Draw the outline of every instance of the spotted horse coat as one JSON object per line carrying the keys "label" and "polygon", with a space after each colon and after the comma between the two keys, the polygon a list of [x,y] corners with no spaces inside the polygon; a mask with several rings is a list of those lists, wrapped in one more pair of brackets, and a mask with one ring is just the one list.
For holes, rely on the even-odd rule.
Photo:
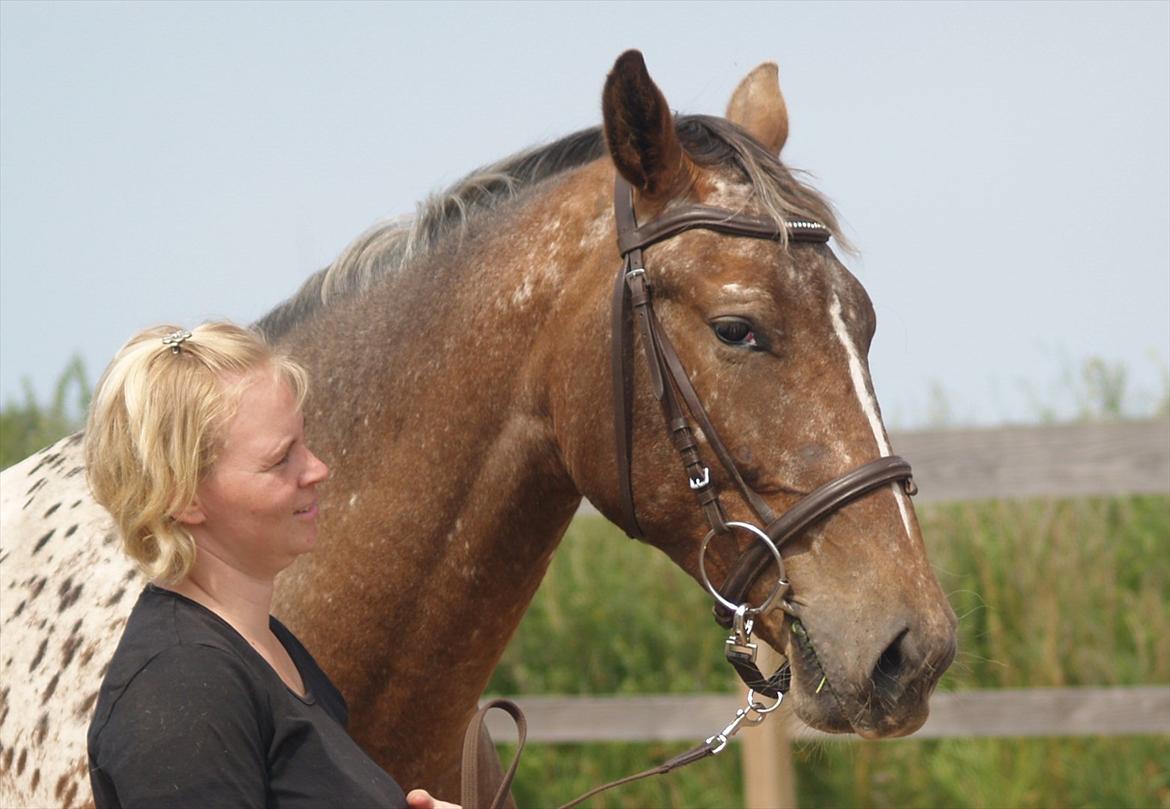
{"label": "spotted horse coat", "polygon": [[86,735],[101,679],[144,580],[120,550],[117,533],[109,514],[93,502],[84,475],[81,434],[75,434],[50,446],[0,474],[0,807],[92,806],[86,751]]}

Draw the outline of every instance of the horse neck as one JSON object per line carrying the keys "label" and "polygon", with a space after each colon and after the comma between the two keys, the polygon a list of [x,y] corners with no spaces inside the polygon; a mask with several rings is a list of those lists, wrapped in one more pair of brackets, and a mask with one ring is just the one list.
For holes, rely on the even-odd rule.
{"label": "horse neck", "polygon": [[[321,547],[283,576],[276,608],[319,658],[351,703],[372,709],[377,719],[356,718],[352,730],[369,745],[390,744],[417,723],[419,699],[441,692],[443,708],[459,715],[474,703],[539,584],[552,554],[580,500],[554,441],[548,385],[550,363],[564,362],[573,341],[557,332],[556,312],[564,306],[562,285],[596,250],[582,234],[603,204],[602,174],[586,169],[492,218],[492,228],[466,233],[458,246],[410,267],[346,306],[336,305],[289,334],[284,343],[307,367],[314,384],[306,409],[309,445],[332,467],[332,477],[322,491]],[[597,197],[587,205],[562,204],[565,197],[591,192]],[[444,661],[452,677],[435,676]],[[362,733],[365,720],[380,726]]]}

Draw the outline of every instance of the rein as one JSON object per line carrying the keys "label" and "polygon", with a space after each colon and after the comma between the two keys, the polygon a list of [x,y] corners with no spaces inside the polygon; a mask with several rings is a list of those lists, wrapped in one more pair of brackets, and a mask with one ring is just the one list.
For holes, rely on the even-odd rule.
{"label": "rein", "polygon": [[[595,788],[561,807],[567,809],[610,788],[670,771],[718,753],[742,727],[758,725],[779,706],[791,684],[791,671],[787,661],[769,676],[762,673],[756,664],[758,646],[750,640],[755,619],[776,607],[798,620],[800,608],[784,597],[790,587],[780,549],[787,541],[843,506],[889,484],[900,483],[908,495],[916,494],[910,464],[898,456],[879,457],[817,487],[779,515],[746,483],[726,445],[721,440],[653,308],[653,291],[643,260],[643,249],[688,230],[700,228],[738,237],[778,240],[783,233],[774,221],[704,205],[684,205],[642,225],[637,224],[633,188],[619,173],[615,179],[614,206],[622,264],[613,288],[611,315],[614,429],[623,529],[632,539],[645,536],[637,520],[632,481],[632,436],[633,410],[632,325],[639,332],[652,392],[658,401],[666,429],[709,526],[699,550],[699,576],[715,600],[715,621],[731,631],[725,643],[725,657],[749,689],[746,704],[726,727],[697,746],[653,768]],[[526,723],[518,705],[499,698],[486,703],[475,715],[464,736],[463,809],[479,809],[476,756],[486,712],[494,708],[505,710],[517,723],[520,746],[490,806],[496,809],[506,800],[526,737]],[[763,528],[748,522],[726,520],[709,467],[704,464],[690,419],[694,419],[727,476]],[[748,532],[758,540],[734,562],[718,589],[711,583],[704,564],[707,547],[714,536],[730,534],[734,528]],[[826,243],[832,234],[821,223],[795,218],[784,223],[789,242]],[[751,606],[746,600],[748,591],[773,560],[777,568],[776,585],[761,605]],[[757,694],[776,701],[770,704],[758,700]]]}

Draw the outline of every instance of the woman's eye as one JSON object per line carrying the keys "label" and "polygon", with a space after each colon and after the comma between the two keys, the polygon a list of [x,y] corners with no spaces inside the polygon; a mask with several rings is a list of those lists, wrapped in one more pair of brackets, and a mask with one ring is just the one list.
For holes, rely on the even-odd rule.
{"label": "woman's eye", "polygon": [[713,322],[712,327],[720,340],[729,345],[756,348],[758,344],[754,330],[749,322],[739,319],[724,319]]}

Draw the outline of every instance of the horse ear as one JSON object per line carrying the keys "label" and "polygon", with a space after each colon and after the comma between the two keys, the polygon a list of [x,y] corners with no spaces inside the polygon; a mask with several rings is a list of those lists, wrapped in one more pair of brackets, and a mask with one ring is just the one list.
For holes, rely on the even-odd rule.
{"label": "horse ear", "polygon": [[610,153],[618,171],[637,190],[651,198],[665,198],[677,193],[690,177],[690,162],[677,136],[671,111],[663,94],[650,78],[641,52],[630,49],[619,57],[607,78],[603,93],[603,109],[604,131]]}
{"label": "horse ear", "polygon": [[786,105],[780,89],[777,65],[773,62],[764,62],[749,73],[739,84],[730,99],[725,118],[745,130],[775,155],[779,154],[786,141],[788,133],[788,118]]}

